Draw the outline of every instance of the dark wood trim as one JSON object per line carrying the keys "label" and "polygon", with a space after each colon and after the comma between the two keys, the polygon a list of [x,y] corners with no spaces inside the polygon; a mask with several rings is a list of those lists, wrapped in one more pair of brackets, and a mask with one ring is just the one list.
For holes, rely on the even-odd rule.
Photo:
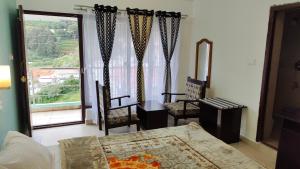
{"label": "dark wood trim", "polygon": [[213,46],[213,42],[207,39],[202,39],[196,43],[196,54],[195,71],[195,79],[197,79],[198,73],[198,69],[199,53],[199,48],[201,43],[205,42],[209,44],[209,57],[208,74],[206,80],[206,87],[209,88],[210,88],[211,71],[212,63],[212,56]]}
{"label": "dark wood trim", "polygon": [[74,122],[60,123],[45,125],[33,126],[34,131],[35,130],[49,128],[59,127],[73,125],[84,124],[84,122],[82,121],[78,121]]}
{"label": "dark wood trim", "polygon": [[275,12],[279,11],[290,10],[300,9],[300,2],[294,2],[296,3],[291,3],[280,5],[273,5],[271,8],[271,10]]}
{"label": "dark wood trim", "polygon": [[270,12],[268,27],[267,39],[266,46],[265,57],[263,74],[261,90],[260,98],[259,113],[256,141],[262,141],[264,128],[265,112],[266,102],[267,96],[267,92],[269,81],[270,66],[271,62],[272,51],[273,37],[275,22],[275,12],[271,7]]}
{"label": "dark wood trim", "polygon": [[[69,17],[77,18],[78,25],[79,41],[79,49],[80,69],[81,89],[81,104],[82,116],[82,120],[77,122],[71,122],[55,124],[45,125],[38,126],[34,126],[31,128],[36,129],[46,128],[63,126],[77,124],[83,124],[85,121],[85,112],[86,108],[85,101],[84,80],[84,72],[83,45],[83,24],[82,19],[83,21],[83,17],[81,14],[63,13],[56,12],[38,11],[26,10],[25,9],[24,14],[41,15],[50,16]],[[26,106],[29,106],[29,101],[28,99],[28,105]],[[25,44],[25,41],[23,41],[23,44]],[[24,53],[25,51],[25,45],[24,47]],[[21,29],[24,31],[24,28]],[[27,71],[26,69],[23,71]],[[26,72],[26,76],[27,78],[27,74]],[[28,89],[28,85],[27,88],[25,89]],[[23,69],[25,68],[20,68]]]}
{"label": "dark wood trim", "polygon": [[263,139],[264,129],[265,113],[267,97],[268,91],[267,91],[269,83],[269,79],[271,64],[271,60],[272,56],[274,32],[275,26],[276,16],[278,12],[291,10],[300,9],[300,2],[296,2],[298,3],[293,3],[282,5],[276,5],[271,7],[270,10],[267,38],[266,44],[265,57],[264,65],[262,82],[260,99],[259,110],[259,115],[258,119],[257,130],[256,141],[262,141]]}
{"label": "dark wood trim", "polygon": [[[99,90],[100,92],[99,87],[99,81],[96,81],[96,95],[97,103],[98,117],[99,126],[99,130],[102,130],[102,118],[106,118],[104,117],[102,117],[101,109],[100,104],[100,95]],[[104,112],[103,113],[104,115]]]}
{"label": "dark wood trim", "polygon": [[83,123],[85,120],[85,114],[86,110],[85,101],[84,78],[85,80],[84,75],[85,72],[84,67],[84,62],[83,45],[83,21],[82,23],[83,18],[82,15],[77,15],[78,20],[79,38],[79,49],[80,65],[80,69],[81,87],[81,95],[82,119]]}
{"label": "dark wood trim", "polygon": [[80,14],[67,13],[55,12],[42,11],[28,10],[24,10],[24,14],[28,14],[39,15],[54,16],[68,17],[72,17],[76,18],[81,17],[83,16]]}
{"label": "dark wood trim", "polygon": [[31,137],[32,135],[31,121],[30,117],[29,96],[28,90],[27,75],[27,70],[26,65],[27,67],[26,56],[25,43],[24,26],[24,22],[23,17],[24,13],[22,5],[19,5],[19,14],[17,22],[18,38],[18,47],[19,55],[16,60],[17,66],[18,78],[17,76],[18,90],[18,102],[19,102],[21,106],[20,113],[20,124],[21,124],[20,128],[21,132]]}

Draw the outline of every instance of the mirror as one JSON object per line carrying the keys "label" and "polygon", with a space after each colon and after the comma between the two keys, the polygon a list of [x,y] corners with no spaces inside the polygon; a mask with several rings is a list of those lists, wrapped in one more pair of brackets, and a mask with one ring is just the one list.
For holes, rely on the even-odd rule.
{"label": "mirror", "polygon": [[210,86],[211,72],[212,51],[213,47],[213,42],[207,39],[201,39],[196,45],[196,58],[195,75],[195,79],[203,81],[207,81],[207,88],[211,87]]}

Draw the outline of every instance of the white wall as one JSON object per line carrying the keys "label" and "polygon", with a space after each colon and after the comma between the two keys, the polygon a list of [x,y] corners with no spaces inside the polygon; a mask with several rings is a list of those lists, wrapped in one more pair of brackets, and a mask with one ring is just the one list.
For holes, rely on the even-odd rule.
{"label": "white wall", "polygon": [[[256,135],[262,76],[265,52],[266,41],[269,15],[269,10],[272,5],[285,3],[296,2],[292,0],[281,1],[277,0],[198,0],[194,2],[194,8],[193,21],[192,25],[193,29],[191,38],[193,44],[203,38],[207,38],[213,41],[214,45],[212,63],[212,75],[210,95],[214,96],[223,97],[245,105],[249,108],[243,113],[242,128],[242,135],[255,141]],[[194,75],[194,54],[190,54],[190,69],[187,70],[189,75]],[[191,46],[190,51],[193,51],[195,47]]]}
{"label": "white wall", "polygon": [[255,141],[256,135],[261,84],[268,24],[269,10],[272,5],[294,2],[296,0],[198,0],[101,0],[38,0],[17,0],[17,3],[23,5],[24,9],[63,12],[73,12],[73,4],[91,5],[95,4],[116,5],[120,8],[134,7],[158,10],[179,11],[189,15],[182,25],[182,39],[179,84],[179,89],[183,91],[185,84],[185,80],[187,75],[194,77],[195,53],[195,46],[196,42],[203,38],[207,38],[213,41],[214,45],[212,63],[212,73],[211,88],[208,95],[222,97],[245,105],[249,108],[243,113],[242,130],[242,135]]}

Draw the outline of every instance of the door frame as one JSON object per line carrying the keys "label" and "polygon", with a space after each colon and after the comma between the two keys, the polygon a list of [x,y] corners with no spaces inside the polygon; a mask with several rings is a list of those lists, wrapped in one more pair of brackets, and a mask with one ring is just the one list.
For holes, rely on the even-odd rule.
{"label": "door frame", "polygon": [[24,22],[23,18],[24,12],[22,5],[19,5],[18,8],[17,28],[18,40],[18,57],[16,57],[16,68],[17,66],[16,73],[17,73],[16,78],[18,83],[17,84],[17,89],[19,94],[18,97],[18,102],[20,105],[19,112],[20,116],[19,120],[20,126],[20,131],[25,134],[31,137],[32,135],[32,129],[30,116],[29,99],[27,78],[26,57],[25,47],[24,30]]}
{"label": "door frame", "polygon": [[259,115],[258,119],[257,130],[256,141],[263,141],[264,128],[266,104],[267,100],[269,80],[271,65],[272,54],[273,46],[274,35],[276,18],[278,12],[300,9],[300,2],[295,2],[297,3],[292,3],[281,5],[275,5],[270,8],[269,20],[267,37],[265,55],[264,63],[263,76],[262,81],[260,98],[259,111]]}
{"label": "door frame", "polygon": [[[86,109],[85,100],[84,79],[84,72],[83,45],[83,25],[82,19],[83,21],[83,16],[80,14],[65,13],[55,12],[42,11],[28,10],[24,10],[24,14],[39,15],[52,16],[69,17],[73,18],[77,18],[78,23],[79,49],[80,70],[80,79],[81,101],[81,109],[82,117],[81,121],[68,122],[64,123],[48,124],[46,125],[32,126],[32,129],[41,129],[45,128],[58,127],[72,125],[81,124],[85,123],[85,113]],[[28,87],[27,85],[27,89],[28,91]],[[31,113],[30,111],[27,113]]]}

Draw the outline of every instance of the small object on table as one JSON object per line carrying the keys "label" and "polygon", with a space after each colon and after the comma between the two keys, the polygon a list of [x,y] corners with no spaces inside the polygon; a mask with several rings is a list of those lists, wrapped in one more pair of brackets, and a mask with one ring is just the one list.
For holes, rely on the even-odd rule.
{"label": "small object on table", "polygon": [[138,105],[137,106],[137,113],[139,120],[140,118],[142,128],[147,130],[152,129],[163,128],[168,126],[168,108],[166,107],[162,104],[157,101],[144,101],[146,102],[142,102]]}
{"label": "small object on table", "polygon": [[300,162],[299,158],[300,152],[300,145],[299,147],[300,139],[300,108],[286,108],[282,110],[282,112],[277,115],[278,117],[283,119],[283,127],[282,127],[277,156],[276,165],[276,169],[299,169],[300,167]]}
{"label": "small object on table", "polygon": [[240,138],[240,133],[241,119],[242,109],[247,107],[242,105],[241,105],[219,98],[215,97],[217,98],[210,98],[200,99],[200,120],[201,126],[211,134],[218,138],[219,139],[229,144],[232,143],[239,142]]}

